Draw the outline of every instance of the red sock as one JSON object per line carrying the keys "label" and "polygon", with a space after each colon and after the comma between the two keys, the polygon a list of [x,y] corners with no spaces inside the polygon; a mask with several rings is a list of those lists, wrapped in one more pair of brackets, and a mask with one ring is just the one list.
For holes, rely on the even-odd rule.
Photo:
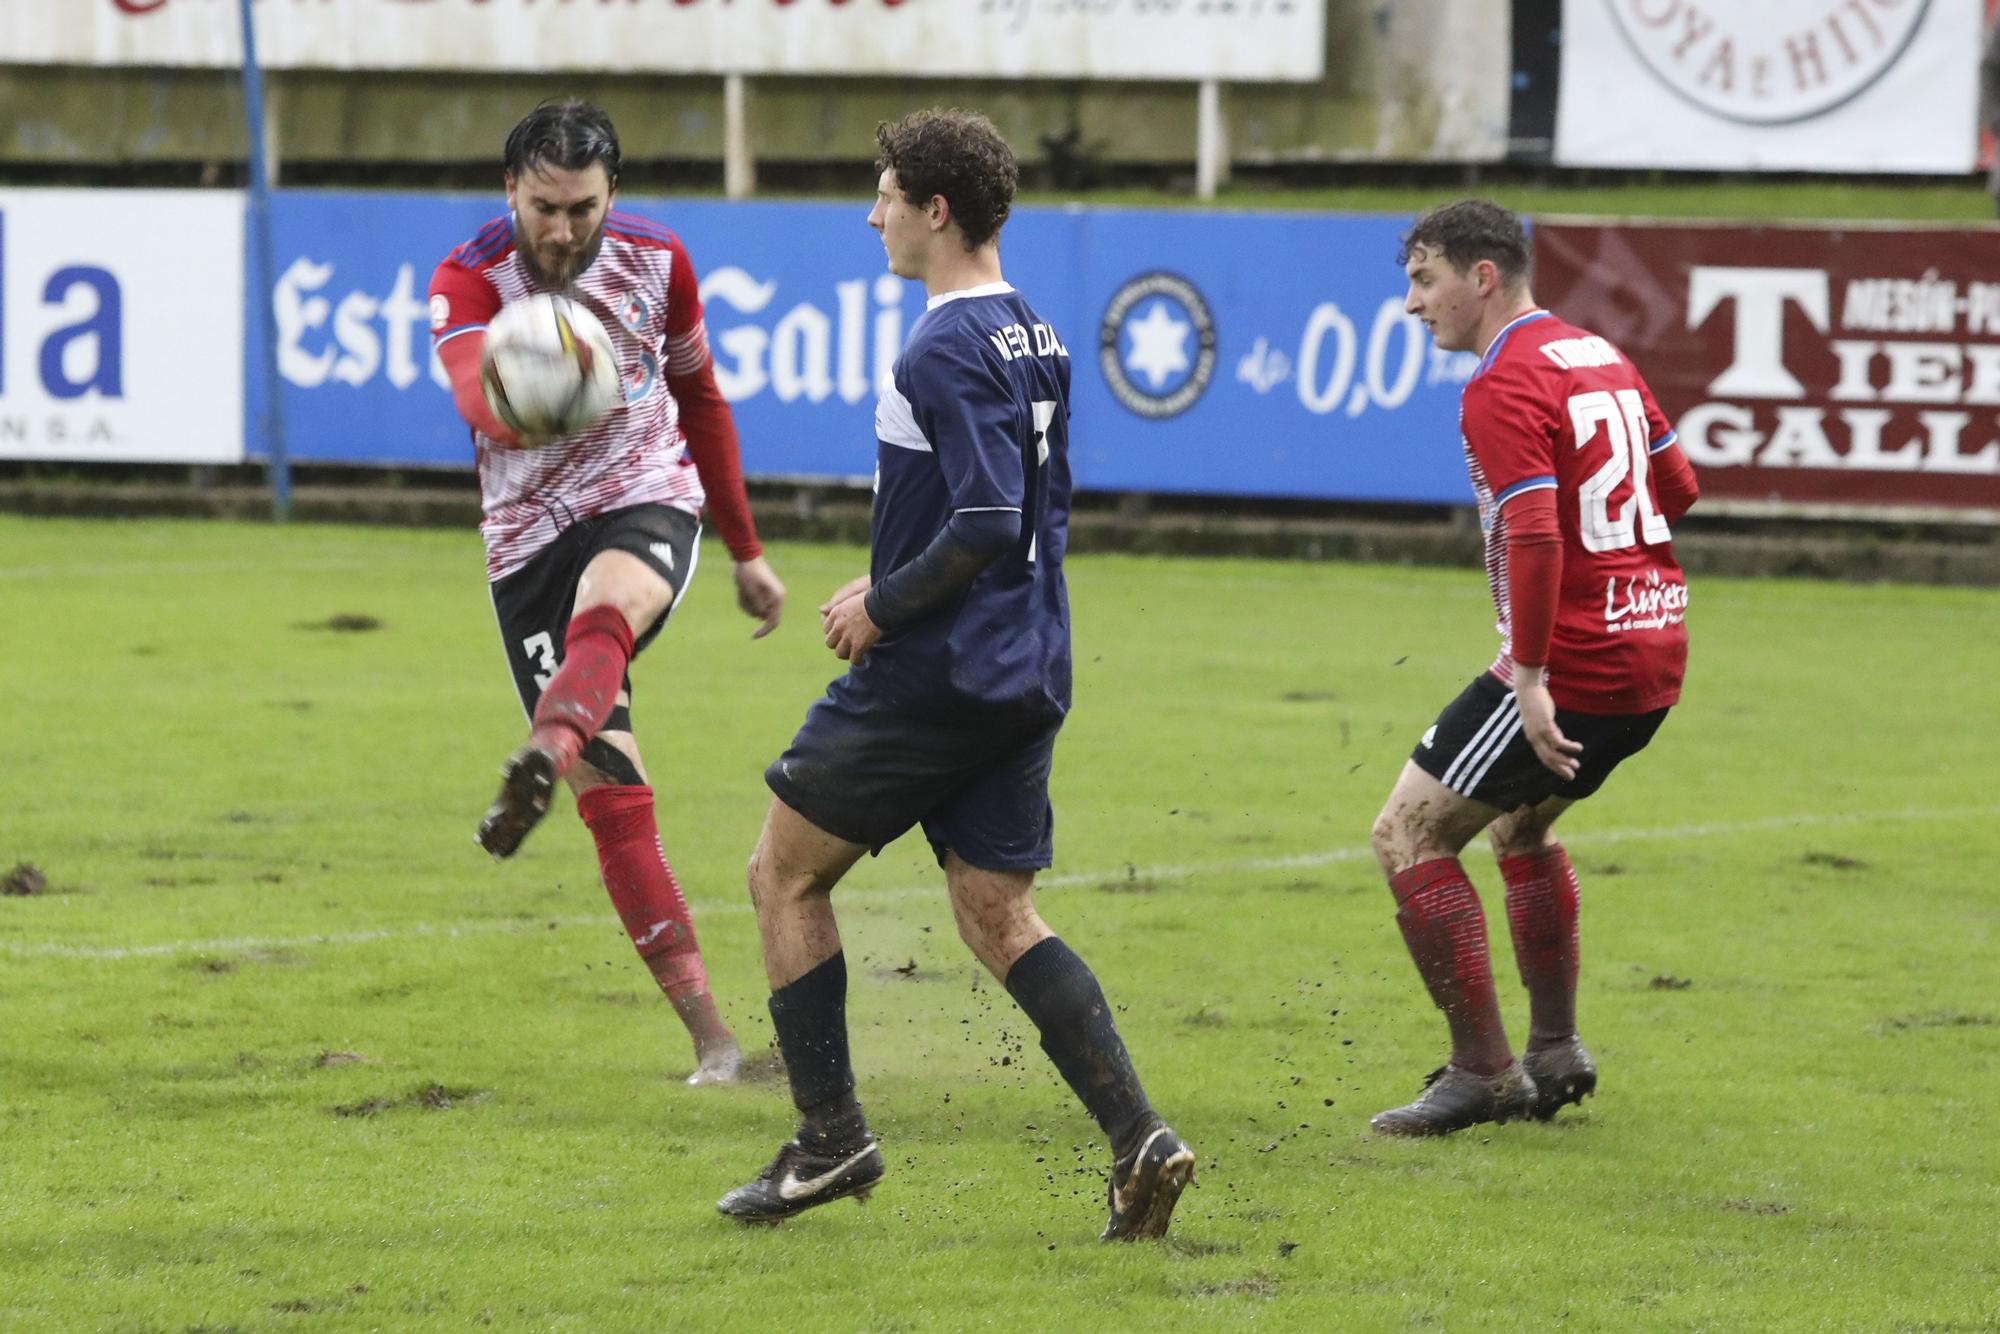
{"label": "red sock", "polygon": [[1497,1074],[1513,1061],[1497,1005],[1482,907],[1475,891],[1457,858],[1440,858],[1417,864],[1389,878],[1398,906],[1397,921],[1412,956],[1433,999],[1446,1016],[1452,1039],[1452,1064],[1485,1075]]}
{"label": "red sock", "polygon": [[1499,866],[1506,883],[1506,908],[1522,982],[1528,991],[1531,1005],[1531,1044],[1572,1036],[1576,1032],[1575,998],[1579,969],[1579,885],[1563,846],[1554,843],[1533,854],[1499,858]]}
{"label": "red sock", "polygon": [[577,807],[595,840],[604,882],[612,902],[643,961],[694,1036],[699,1051],[711,1040],[729,1036],[714,1008],[688,908],[658,836],[651,787],[606,785],[588,788],[577,797]]}
{"label": "red sock", "polygon": [[634,647],[634,636],[622,612],[613,606],[601,605],[577,613],[566,628],[564,661],[543,691],[533,712],[530,742],[554,753],[558,775],[568,772],[581,750],[600,730],[616,702]]}

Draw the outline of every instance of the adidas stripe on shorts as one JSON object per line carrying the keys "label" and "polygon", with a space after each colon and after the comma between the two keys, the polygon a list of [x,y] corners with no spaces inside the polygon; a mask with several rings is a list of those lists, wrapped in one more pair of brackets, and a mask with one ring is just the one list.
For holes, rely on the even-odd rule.
{"label": "adidas stripe on shorts", "polygon": [[1558,708],[1555,716],[1563,734],[1583,746],[1576,778],[1565,781],[1542,765],[1525,736],[1513,690],[1490,673],[1482,673],[1441,713],[1414,750],[1410,759],[1427,773],[1458,794],[1504,810],[1535,804],[1555,795],[1578,800],[1596,792],[1620,762],[1645,748],[1670,711],[1664,708],[1640,714],[1588,714]]}

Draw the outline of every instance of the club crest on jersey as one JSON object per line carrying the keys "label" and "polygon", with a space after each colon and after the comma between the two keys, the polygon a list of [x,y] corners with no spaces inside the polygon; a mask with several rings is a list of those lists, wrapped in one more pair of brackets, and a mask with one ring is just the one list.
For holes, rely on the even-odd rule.
{"label": "club crest on jersey", "polygon": [[1217,336],[1212,310],[1198,289],[1187,278],[1157,269],[1132,278],[1117,289],[1106,308],[1100,326],[1099,366],[1109,388],[1122,405],[1139,416],[1159,420],[1181,414],[1199,400],[1213,379],[1217,356]]}
{"label": "club crest on jersey", "polygon": [[447,296],[442,293],[432,294],[429,300],[429,315],[431,328],[434,332],[443,330],[449,321],[450,313],[450,304]]}
{"label": "club crest on jersey", "polygon": [[634,291],[625,294],[619,301],[617,308],[617,318],[623,327],[636,334],[642,333],[650,322],[650,305],[641,293]]}
{"label": "club crest on jersey", "polygon": [[636,365],[627,371],[623,377],[624,402],[637,403],[650,393],[659,377],[659,364],[655,355],[649,351],[641,353]]}

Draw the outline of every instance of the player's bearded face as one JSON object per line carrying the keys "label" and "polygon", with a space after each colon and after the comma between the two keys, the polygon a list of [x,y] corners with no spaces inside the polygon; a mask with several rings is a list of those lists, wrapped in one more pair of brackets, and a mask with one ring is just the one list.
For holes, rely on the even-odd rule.
{"label": "player's bearded face", "polygon": [[1411,250],[1405,269],[1410,283],[1404,309],[1421,320],[1430,331],[1437,347],[1447,351],[1473,351],[1482,313],[1479,293],[1471,271],[1461,273],[1440,253],[1419,245]]}
{"label": "player's bearded face", "polygon": [[601,163],[591,163],[579,171],[546,164],[529,166],[518,176],[507,176],[507,199],[513,212],[516,247],[530,273],[543,288],[565,288],[594,261],[601,245],[604,221],[616,196],[616,186]]}

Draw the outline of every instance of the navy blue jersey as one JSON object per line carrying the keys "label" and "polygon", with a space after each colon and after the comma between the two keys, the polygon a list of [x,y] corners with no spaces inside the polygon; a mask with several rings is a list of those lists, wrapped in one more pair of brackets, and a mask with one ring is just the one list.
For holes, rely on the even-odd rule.
{"label": "navy blue jersey", "polygon": [[904,629],[886,634],[855,670],[858,678],[914,701],[941,706],[967,700],[1063,714],[1071,701],[1071,657],[1068,606],[1062,569],[1070,499],[1067,435],[1070,360],[1056,334],[1009,284],[996,283],[934,298],[915,325],[877,406],[878,465],[871,525],[871,578],[878,582],[925,550],[957,511],[1016,510],[1022,515],[1017,546],[983,570],[960,597]]}

